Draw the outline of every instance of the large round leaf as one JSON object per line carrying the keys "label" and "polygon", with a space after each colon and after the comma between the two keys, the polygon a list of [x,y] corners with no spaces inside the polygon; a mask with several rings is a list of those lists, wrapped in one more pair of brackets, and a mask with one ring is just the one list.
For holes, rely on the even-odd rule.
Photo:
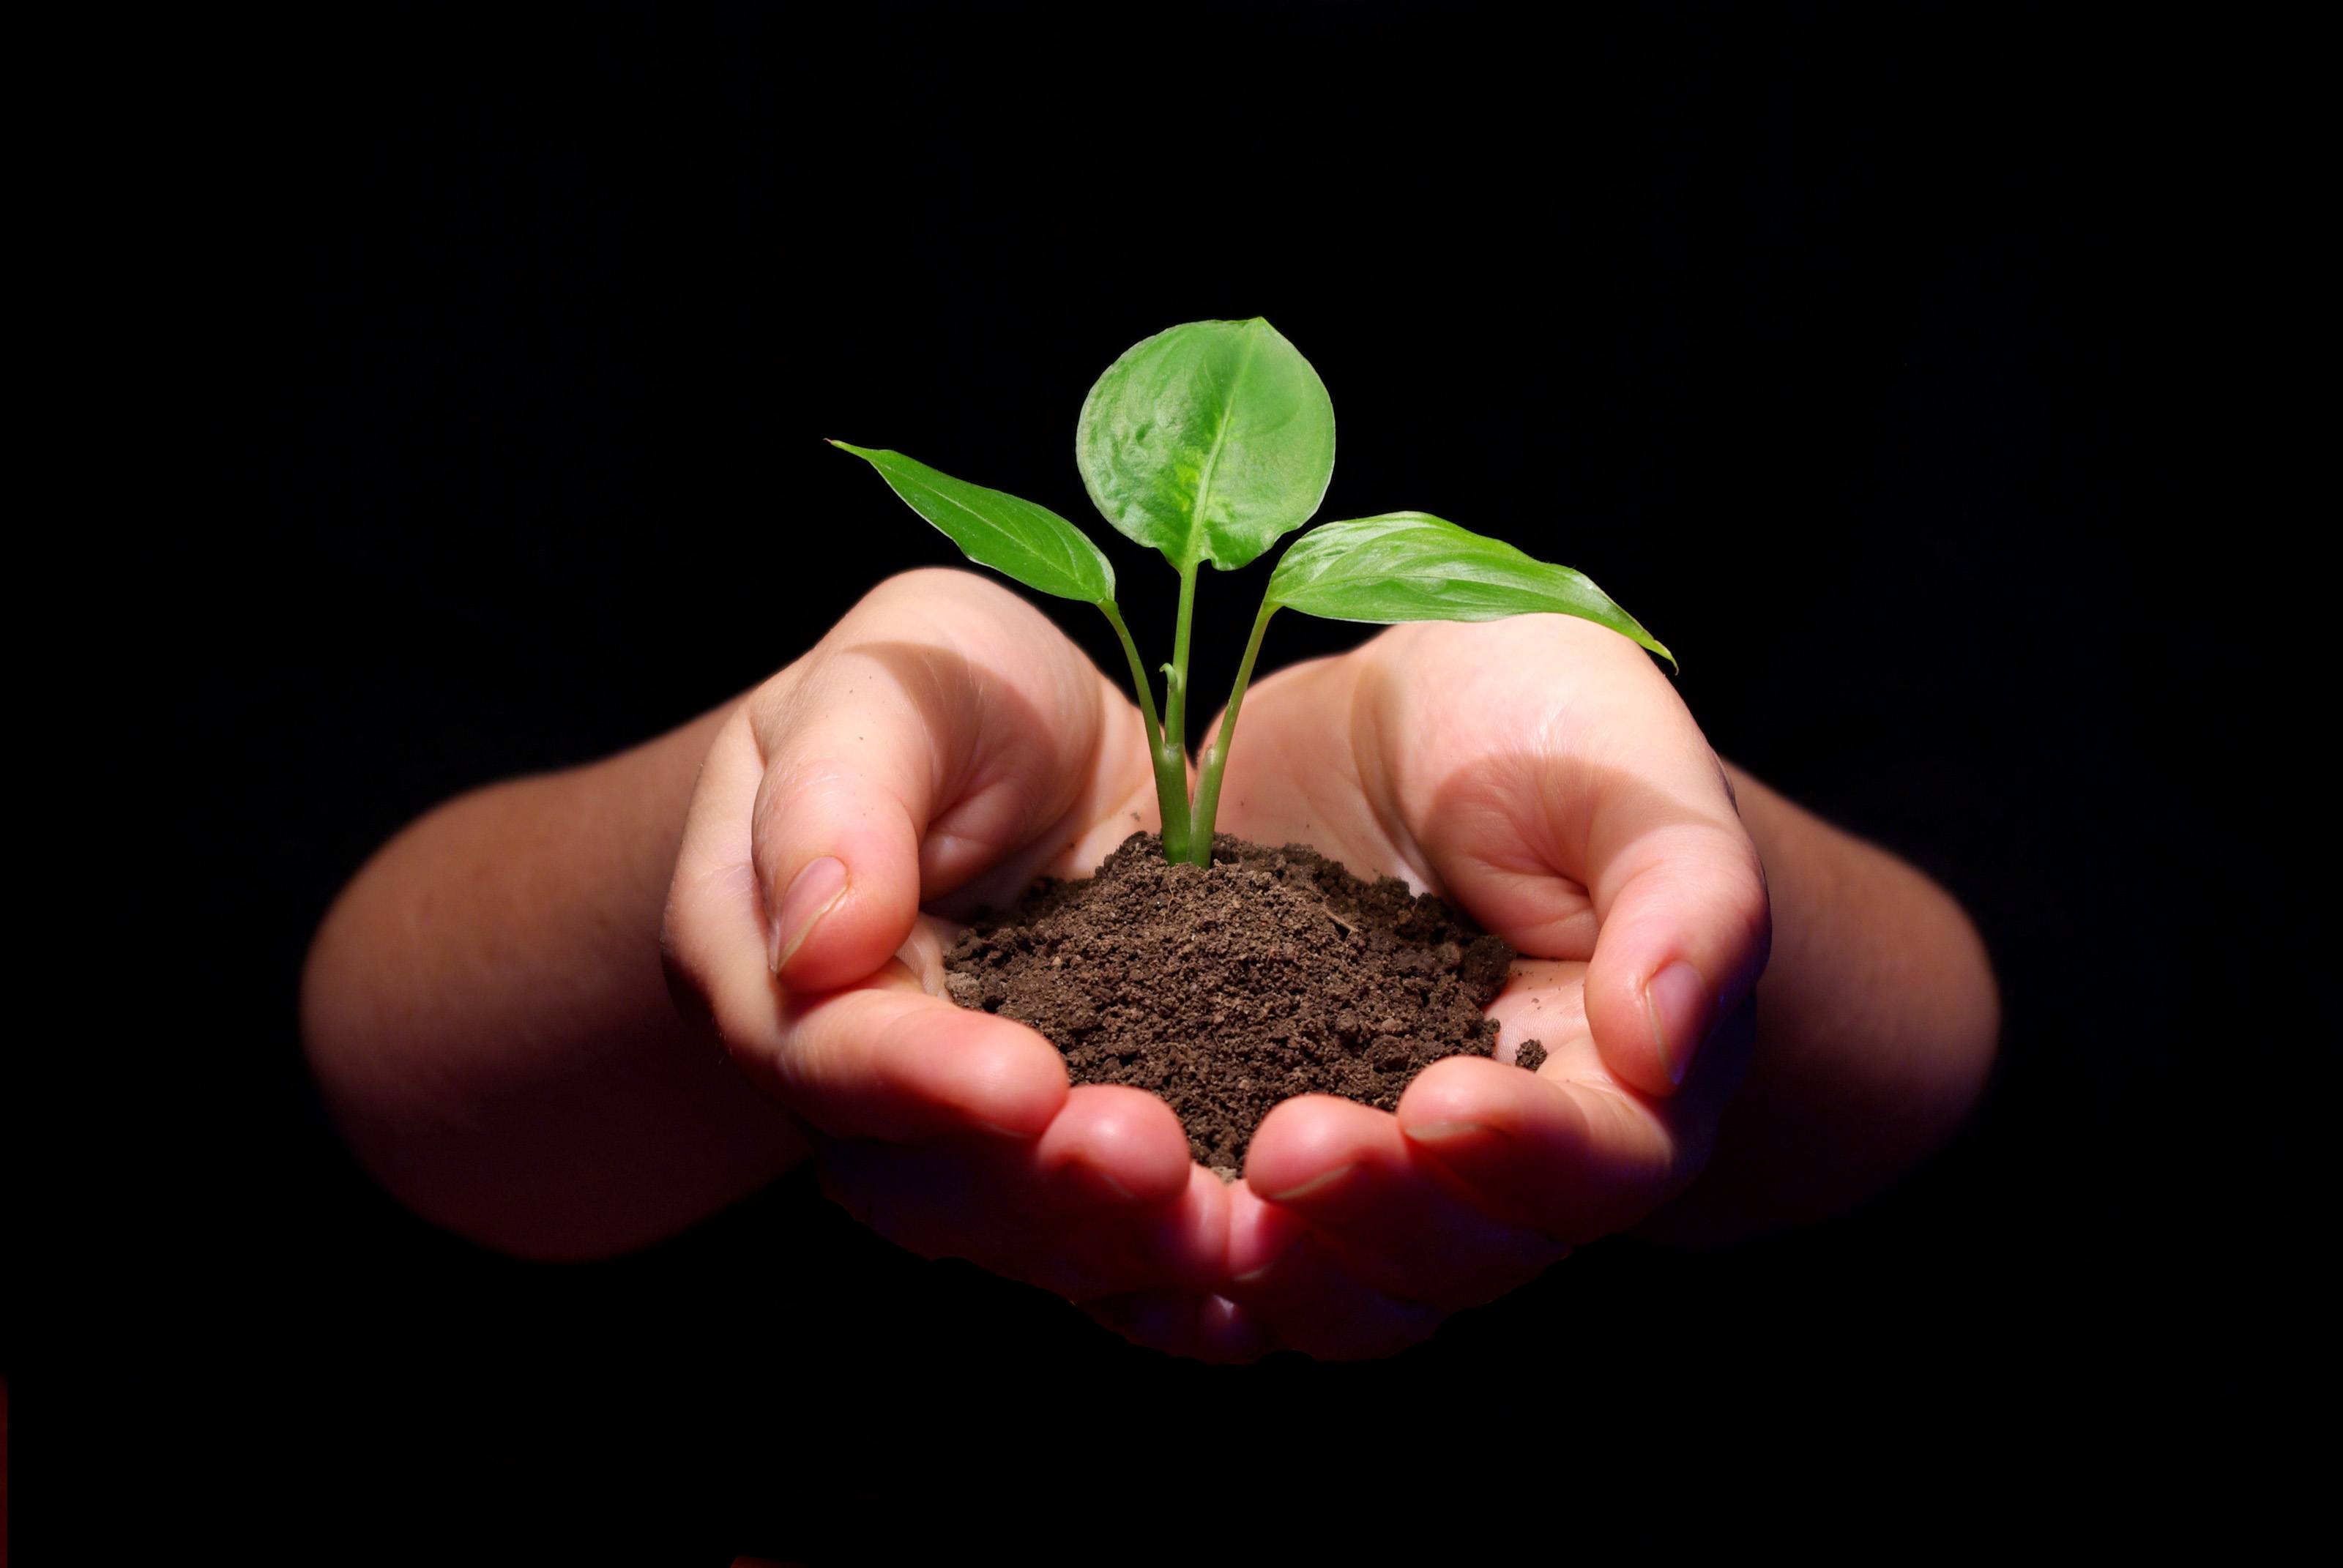
{"label": "large round leaf", "polygon": [[1161,551],[1182,571],[1208,559],[1225,570],[1243,567],[1315,513],[1330,480],[1334,453],[1334,416],[1322,381],[1292,345],[1263,319],[1239,322],[1208,321],[1172,327],[1132,347],[1104,373],[1086,398],[1078,427],[1077,459],[1091,497],[1104,518],[1127,537]]}

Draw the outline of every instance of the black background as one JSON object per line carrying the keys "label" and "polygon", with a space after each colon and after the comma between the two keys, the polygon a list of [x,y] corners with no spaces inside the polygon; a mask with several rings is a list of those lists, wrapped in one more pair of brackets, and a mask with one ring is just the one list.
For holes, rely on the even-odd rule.
{"label": "black background", "polygon": [[[2175,414],[2231,395],[2212,365],[2253,307],[2201,270],[2245,206],[2218,62],[2184,35],[1955,6],[1663,7],[1567,22],[1509,7],[1300,5],[1106,12],[864,4],[824,12],[580,7],[529,23],[423,6],[336,8],[329,21],[177,24],[136,49],[159,89],[130,135],[129,240],[97,279],[154,324],[126,407],[169,433],[144,476],[176,490],[145,558],[165,587],[133,804],[168,818],[168,950],[133,989],[186,1020],[125,1058],[125,1121],[56,1166],[70,1255],[62,1325],[12,1331],[24,1531],[102,1529],[121,1495],[70,1503],[30,1477],[98,1469],[272,1542],[377,1537],[474,1511],[553,1533],[641,1528],[689,1543],[854,1559],[975,1511],[993,1543],[1090,1498],[1170,1532],[1264,1489],[1380,1522],[1450,1493],[1594,1523],[1623,1477],[1707,1498],[1727,1479],[1793,1478],[1759,1518],[1805,1530],[1898,1478],[1947,1502],[2073,1488],[2116,1442],[2177,1455],[2247,1444],[2290,1376],[2267,1332],[2269,1164],[2252,1063],[2295,1048],[2247,881],[2261,610],[2228,458]],[[681,721],[789,661],[883,573],[954,556],[823,435],[896,447],[1083,518],[1069,445],[1081,394],[1122,347],[1174,321],[1257,313],[1276,322],[1323,374],[1342,423],[1329,517],[1421,506],[1585,569],[1677,649],[1683,694],[1724,754],[1943,879],[1986,930],[2006,992],[2005,1064],[1986,1111],[1930,1169],[1847,1221],[1718,1255],[1606,1243],[1389,1364],[1200,1369],[1125,1348],[1037,1293],[894,1251],[793,1181],[644,1255],[591,1267],[524,1266],[432,1232],[370,1188],[327,1129],[300,1072],[292,1000],[306,940],[339,883],[399,824],[467,786],[592,758]],[[1207,575],[1195,686],[1224,690],[1257,587]],[[1143,645],[1167,635],[1166,573],[1101,528]],[[1353,628],[1284,618],[1269,662],[1346,646]],[[86,1447],[42,1444],[69,1414],[91,1424]],[[1654,1541],[1709,1516],[1643,1514]]]}

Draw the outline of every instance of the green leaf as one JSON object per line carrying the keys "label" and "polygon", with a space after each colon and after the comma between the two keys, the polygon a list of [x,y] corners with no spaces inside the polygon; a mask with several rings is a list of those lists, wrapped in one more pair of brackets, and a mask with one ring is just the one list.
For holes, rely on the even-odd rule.
{"label": "green leaf", "polygon": [[1157,548],[1181,571],[1208,558],[1223,570],[1243,567],[1315,513],[1330,480],[1334,453],[1334,419],[1323,382],[1293,346],[1265,321],[1206,321],[1172,327],[1133,346],[1101,376],[1085,400],[1078,426],[1077,457],[1089,493],[1103,517],[1132,540]]}
{"label": "green leaf", "polygon": [[1609,628],[1674,664],[1674,655],[1584,576],[1570,568],[1539,561],[1509,545],[1423,513],[1397,513],[1361,519],[1330,522],[1310,531],[1286,550],[1272,575],[1264,602],[1327,618],[1384,624],[1428,620],[1487,621],[1526,613],[1553,612],[1575,616]]}
{"label": "green leaf", "polygon": [[1051,510],[1006,493],[963,482],[893,451],[867,449],[833,440],[830,444],[868,460],[904,501],[958,545],[969,558],[1043,593],[1101,605],[1114,598],[1114,574],[1106,556],[1079,528]]}

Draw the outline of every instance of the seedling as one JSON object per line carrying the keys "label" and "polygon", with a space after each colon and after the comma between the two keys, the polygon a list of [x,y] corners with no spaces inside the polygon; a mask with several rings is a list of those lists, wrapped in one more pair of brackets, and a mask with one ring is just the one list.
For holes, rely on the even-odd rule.
{"label": "seedling", "polygon": [[1487,621],[1535,611],[1571,614],[1609,628],[1674,663],[1673,656],[1585,577],[1423,512],[1401,512],[1321,525],[1293,542],[1272,569],[1217,733],[1202,755],[1192,799],[1185,751],[1191,626],[1199,568],[1243,568],[1315,514],[1332,477],[1334,417],[1322,380],[1289,341],[1264,320],[1187,323],[1146,338],[1121,356],[1091,388],[1077,426],[1076,457],[1089,495],[1101,515],[1129,539],[1159,549],[1180,578],[1174,638],[1160,718],[1147,670],[1117,605],[1113,568],[1098,547],[1069,520],[1031,501],[953,478],[899,453],[831,443],[870,462],[901,498],[975,560],[1042,593],[1095,604],[1112,626],[1126,657],[1148,738],[1168,859],[1207,866],[1229,749],[1267,624],[1283,608],[1328,618],[1380,624],[1428,620]]}

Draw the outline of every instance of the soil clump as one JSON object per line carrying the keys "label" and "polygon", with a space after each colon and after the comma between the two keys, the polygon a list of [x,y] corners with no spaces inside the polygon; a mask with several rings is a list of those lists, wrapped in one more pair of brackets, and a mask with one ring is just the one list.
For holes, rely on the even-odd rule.
{"label": "soil clump", "polygon": [[[1232,1176],[1257,1125],[1275,1103],[1297,1094],[1327,1091],[1388,1111],[1420,1068],[1451,1054],[1491,1055],[1498,1028],[1481,1010],[1502,990],[1513,952],[1441,898],[1415,895],[1396,877],[1367,882],[1305,845],[1275,849],[1218,834],[1210,869],[1166,863],[1155,834],[1133,834],[1088,879],[1043,881],[1009,910],[980,916],[946,953],[947,987],[955,1002],[1026,1022],[1064,1051],[1074,1083],[1125,1083],[1160,1095],[1179,1113],[1198,1161]],[[1522,1046],[1521,1065],[1534,1068],[1545,1053],[1534,1040]]]}

